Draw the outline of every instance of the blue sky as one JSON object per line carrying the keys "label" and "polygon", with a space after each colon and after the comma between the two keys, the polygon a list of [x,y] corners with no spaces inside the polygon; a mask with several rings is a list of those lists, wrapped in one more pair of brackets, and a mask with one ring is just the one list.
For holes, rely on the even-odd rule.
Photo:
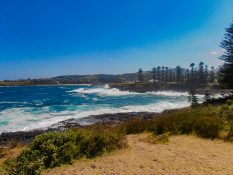
{"label": "blue sky", "polygon": [[219,43],[223,37],[225,30],[233,20],[233,0],[97,0],[40,0],[36,1],[26,0],[11,0],[0,2],[0,79],[10,79],[48,77],[67,74],[80,74],[109,73],[114,74],[137,71],[140,67],[145,70],[149,70],[154,66],[162,65],[173,67],[180,65],[187,68],[191,61],[196,63],[203,61],[210,66],[217,66],[222,63],[217,59],[224,51],[219,47]]}

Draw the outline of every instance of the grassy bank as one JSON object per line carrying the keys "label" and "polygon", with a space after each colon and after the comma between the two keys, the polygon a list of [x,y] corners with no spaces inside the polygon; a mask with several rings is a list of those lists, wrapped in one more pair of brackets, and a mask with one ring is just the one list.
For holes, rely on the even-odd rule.
{"label": "grassy bank", "polygon": [[222,139],[228,141],[233,141],[233,100],[228,100],[220,104],[202,105],[191,108],[188,108],[164,112],[151,120],[143,120],[145,121],[138,120],[130,121],[113,126],[103,125],[94,126],[87,129],[78,129],[61,132],[47,133],[37,136],[31,145],[24,149],[17,158],[12,160],[10,159],[4,162],[5,169],[8,174],[15,174],[30,175],[39,174],[42,170],[55,167],[64,164],[69,164],[78,159],[85,157],[90,159],[101,155],[106,152],[108,152],[125,147],[126,144],[124,139],[125,135],[145,132],[150,132],[156,135],[160,135],[169,133],[169,135],[192,134],[203,138],[214,139]]}

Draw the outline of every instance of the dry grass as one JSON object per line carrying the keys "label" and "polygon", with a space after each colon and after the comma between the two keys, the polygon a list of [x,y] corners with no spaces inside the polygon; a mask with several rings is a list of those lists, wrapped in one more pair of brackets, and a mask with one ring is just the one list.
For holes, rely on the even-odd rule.
{"label": "dry grass", "polygon": [[16,145],[15,147],[11,148],[0,148],[0,175],[4,175],[6,174],[4,166],[4,162],[8,160],[16,158],[21,152],[25,147],[24,145]]}
{"label": "dry grass", "polygon": [[183,135],[179,136],[170,136],[168,144],[153,144],[146,141],[148,134],[141,134],[139,135],[131,135],[127,136],[129,148],[104,155],[100,157],[90,160],[80,160],[71,165],[67,165],[44,172],[44,175],[124,175],[135,175],[139,174],[146,175],[158,174],[175,175],[183,174],[188,175],[228,175],[233,174],[233,144],[219,140],[208,140],[199,138],[192,136],[187,136]]}
{"label": "dry grass", "polygon": [[0,158],[0,167],[3,163],[3,162],[9,159],[13,159],[17,157],[20,153],[26,146],[24,145],[17,145],[16,147],[12,148],[8,148],[2,149],[2,156]]}

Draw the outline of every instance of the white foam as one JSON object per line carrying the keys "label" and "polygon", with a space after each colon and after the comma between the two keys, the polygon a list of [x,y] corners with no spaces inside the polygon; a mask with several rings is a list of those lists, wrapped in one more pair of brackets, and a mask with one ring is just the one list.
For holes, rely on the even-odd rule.
{"label": "white foam", "polygon": [[188,92],[183,92],[169,91],[156,91],[158,92],[153,91],[151,92],[147,92],[147,94],[150,94],[162,96],[188,96]]}
{"label": "white foam", "polygon": [[[80,94],[95,94],[99,96],[121,96],[134,95],[151,94],[149,95],[163,96],[178,97],[183,96],[187,97],[189,95],[188,92],[184,92],[170,91],[153,91],[144,93],[132,92],[126,91],[122,91],[116,88],[110,88],[107,84],[102,87],[92,88],[81,88],[75,89],[68,92],[72,92]],[[201,95],[196,95],[199,96]]]}
{"label": "white foam", "polygon": [[98,101],[98,98],[92,98],[93,101]]}
{"label": "white foam", "polygon": [[125,91],[120,91],[119,89],[115,88],[109,88],[108,84],[103,87],[91,88],[79,88],[68,92],[73,92],[83,94],[95,94],[99,96],[120,96],[133,95],[140,94],[140,93]]}
{"label": "white foam", "polygon": [[28,104],[28,102],[23,102],[9,101],[0,101],[0,104]]}
{"label": "white foam", "polygon": [[41,112],[37,113],[31,113],[32,109],[28,107],[22,108],[13,108],[4,110],[0,112],[0,121],[4,122],[6,120],[8,124],[0,127],[0,133],[5,132],[25,131],[35,129],[48,127],[58,122],[72,118],[80,118],[87,117],[91,115],[97,115],[109,113],[112,114],[116,113],[139,112],[161,112],[166,109],[173,109],[186,107],[190,105],[187,101],[170,102],[166,101],[161,101],[158,103],[146,105],[142,105],[126,106],[118,108],[105,106],[107,107],[92,108],[94,109],[85,111],[81,110],[71,111],[53,112],[49,112],[49,108],[43,107]]}

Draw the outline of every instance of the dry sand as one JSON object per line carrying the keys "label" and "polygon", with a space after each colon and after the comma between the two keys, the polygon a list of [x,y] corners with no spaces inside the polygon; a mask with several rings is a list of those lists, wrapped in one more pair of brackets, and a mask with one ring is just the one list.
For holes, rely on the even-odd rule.
{"label": "dry sand", "polygon": [[90,160],[85,160],[87,159],[77,161],[72,165],[67,165],[44,172],[44,175],[233,175],[233,144],[218,140],[208,140],[199,138],[192,136],[173,136],[169,138],[169,144],[153,144],[145,141],[148,134],[141,134],[139,135],[131,135],[127,136],[129,148],[104,155],[100,157]]}

